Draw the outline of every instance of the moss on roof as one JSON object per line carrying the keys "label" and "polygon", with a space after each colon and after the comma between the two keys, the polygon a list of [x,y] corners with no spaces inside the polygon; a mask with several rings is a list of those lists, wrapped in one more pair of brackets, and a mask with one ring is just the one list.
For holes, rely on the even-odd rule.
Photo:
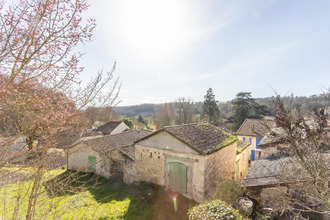
{"label": "moss on roof", "polygon": [[187,144],[198,152],[202,154],[210,154],[237,141],[236,137],[230,134],[215,126],[208,123],[203,122],[201,123],[197,123],[177,126],[165,127],[164,130],[176,137]]}
{"label": "moss on roof", "polygon": [[252,145],[248,142],[243,141],[239,140],[238,140],[237,143],[237,149],[236,147],[237,154],[239,154],[243,152],[243,150],[245,150],[248,146]]}
{"label": "moss on roof", "polygon": [[228,138],[224,140],[221,144],[216,147],[216,149],[220,149],[224,147],[228,146],[234,143],[234,142],[238,140],[236,137],[222,130],[222,131],[227,137]]}

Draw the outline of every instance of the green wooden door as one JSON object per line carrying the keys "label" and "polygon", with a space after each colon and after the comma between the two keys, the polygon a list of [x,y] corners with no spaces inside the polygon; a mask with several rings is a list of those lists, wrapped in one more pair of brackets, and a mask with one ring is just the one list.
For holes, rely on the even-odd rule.
{"label": "green wooden door", "polygon": [[95,171],[96,171],[96,157],[92,156],[88,156],[88,170]]}
{"label": "green wooden door", "polygon": [[187,191],[187,167],[183,164],[176,162],[173,162],[169,163],[169,188],[176,191],[183,193],[186,193]]}

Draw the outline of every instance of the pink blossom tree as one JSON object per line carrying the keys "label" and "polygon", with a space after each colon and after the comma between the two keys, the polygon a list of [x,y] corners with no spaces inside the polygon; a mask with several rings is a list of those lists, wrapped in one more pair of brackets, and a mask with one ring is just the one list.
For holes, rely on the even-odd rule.
{"label": "pink blossom tree", "polygon": [[[1,133],[4,137],[0,147],[0,155],[7,155],[8,148],[17,138],[25,136],[28,150],[40,156],[34,176],[34,180],[28,198],[28,207],[26,213],[26,219],[33,219],[41,186],[41,181],[44,170],[44,156],[48,149],[57,145],[59,132],[77,125],[81,110],[88,106],[114,106],[120,87],[117,77],[114,77],[115,63],[112,70],[106,73],[99,71],[96,75],[85,87],[81,87],[79,75],[84,69],[79,64],[79,60],[82,55],[76,51],[77,46],[90,41],[95,24],[95,19],[83,19],[82,14],[89,8],[85,0],[18,0],[11,4],[0,1],[0,117]],[[11,156],[2,158],[0,168],[11,162],[15,155],[10,153]],[[104,88],[110,89],[107,94],[101,93]]]}

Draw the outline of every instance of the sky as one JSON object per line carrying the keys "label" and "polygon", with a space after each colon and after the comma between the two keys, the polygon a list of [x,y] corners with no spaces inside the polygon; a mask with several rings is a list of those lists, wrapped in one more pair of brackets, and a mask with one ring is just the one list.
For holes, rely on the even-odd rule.
{"label": "sky", "polygon": [[100,70],[110,71],[115,61],[117,63],[115,75],[119,77],[122,84],[119,97],[121,106],[133,105],[145,103],[161,103],[174,101],[180,97],[190,98],[194,101],[203,101],[207,89],[212,87],[216,100],[225,101],[234,99],[237,93],[243,91],[252,92],[252,97],[266,97],[273,96],[275,91],[281,95],[291,95],[306,96],[322,93],[330,84],[330,1],[326,0],[311,1],[307,0],[257,0],[243,1],[221,0],[121,0],[93,0],[84,16],[94,18],[97,24],[92,41],[78,48],[84,55],[80,64],[85,67],[82,78],[85,83]]}

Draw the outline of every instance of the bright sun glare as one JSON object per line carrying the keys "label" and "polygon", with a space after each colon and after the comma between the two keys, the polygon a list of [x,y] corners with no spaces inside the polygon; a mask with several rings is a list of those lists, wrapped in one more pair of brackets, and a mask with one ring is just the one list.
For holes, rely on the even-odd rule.
{"label": "bright sun glare", "polygon": [[171,0],[162,1],[146,0],[141,1],[118,1],[116,7],[119,9],[116,14],[118,34],[122,42],[125,42],[125,47],[129,52],[133,53],[140,59],[155,62],[162,62],[162,60],[169,60],[175,54],[180,53],[180,48],[184,46],[189,40],[192,28],[192,17],[188,14],[186,9],[181,1]]}

